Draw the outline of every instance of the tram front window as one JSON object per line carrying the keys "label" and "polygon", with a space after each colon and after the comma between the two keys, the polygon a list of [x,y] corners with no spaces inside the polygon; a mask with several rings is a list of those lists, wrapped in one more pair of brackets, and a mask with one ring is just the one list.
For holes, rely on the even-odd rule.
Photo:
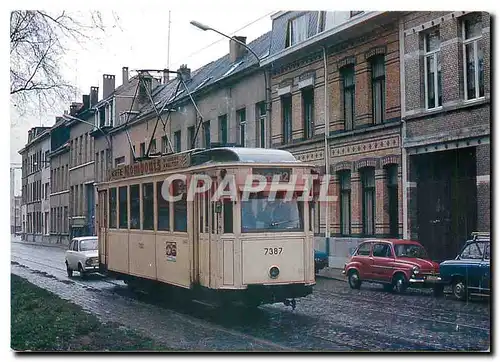
{"label": "tram front window", "polygon": [[241,202],[242,232],[262,232],[299,231],[303,231],[303,203],[298,201],[296,197],[289,200],[285,200],[282,195],[277,195],[274,201],[269,200],[267,194],[258,193],[250,196],[249,200]]}

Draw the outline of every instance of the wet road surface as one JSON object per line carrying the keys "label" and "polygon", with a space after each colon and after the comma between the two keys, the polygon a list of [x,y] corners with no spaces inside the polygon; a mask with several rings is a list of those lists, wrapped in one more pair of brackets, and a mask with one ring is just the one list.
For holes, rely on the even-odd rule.
{"label": "wet road surface", "polygon": [[262,306],[255,310],[238,307],[232,308],[215,308],[195,302],[179,302],[160,295],[134,294],[121,282],[98,275],[89,276],[85,281],[76,272],[73,278],[67,278],[64,262],[64,249],[16,243],[11,243],[12,272],[81,306],[105,321],[113,321],[153,338],[171,348],[190,350],[235,351],[251,350],[272,351],[428,351],[476,351],[490,349],[490,299],[477,299],[466,302],[455,301],[451,296],[435,298],[430,290],[410,289],[403,295],[385,292],[380,285],[364,283],[360,290],[351,290],[346,282],[330,279],[318,278],[313,294],[297,301],[297,308],[293,311],[281,304]]}

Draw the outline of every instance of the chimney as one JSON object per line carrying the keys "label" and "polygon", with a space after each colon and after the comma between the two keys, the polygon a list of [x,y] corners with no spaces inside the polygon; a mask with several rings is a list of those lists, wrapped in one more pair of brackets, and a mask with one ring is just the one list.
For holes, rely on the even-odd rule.
{"label": "chimney", "polygon": [[163,84],[167,84],[169,80],[169,74],[167,69],[164,69],[163,72]]}
{"label": "chimney", "polygon": [[82,100],[83,106],[83,110],[86,110],[90,108],[90,95],[83,95]]}
{"label": "chimney", "polygon": [[[180,66],[180,67],[177,71],[185,82],[189,80],[190,80],[191,76],[190,72],[190,68],[188,68],[186,64],[184,64]],[[177,76],[179,79],[179,74]]]}
{"label": "chimney", "polygon": [[72,116],[75,116],[78,110],[78,103],[72,103],[70,106],[70,110],[69,114]]}
{"label": "chimney", "polygon": [[98,97],[99,87],[92,86],[91,88],[90,95],[90,107],[91,107],[95,106],[98,102]]}
{"label": "chimney", "polygon": [[[232,63],[234,62],[243,56],[247,51],[245,47],[231,39],[230,42],[230,62]],[[240,36],[234,36],[235,39],[245,44],[246,44],[246,37]]]}
{"label": "chimney", "polygon": [[102,99],[106,99],[108,96],[112,94],[115,89],[115,76],[113,75],[107,74],[103,74],[103,94]]}
{"label": "chimney", "polygon": [[122,70],[122,84],[124,85],[128,83],[129,81],[129,72],[128,67],[123,67]]}

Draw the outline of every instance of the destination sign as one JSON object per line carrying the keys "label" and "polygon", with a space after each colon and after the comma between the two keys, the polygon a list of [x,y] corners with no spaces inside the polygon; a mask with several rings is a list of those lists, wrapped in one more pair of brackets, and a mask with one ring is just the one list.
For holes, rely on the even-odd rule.
{"label": "destination sign", "polygon": [[132,177],[169,171],[170,170],[188,167],[189,163],[189,154],[185,153],[186,154],[176,154],[143,161],[130,165],[123,165],[111,170],[108,174],[108,178],[110,181],[115,180]]}
{"label": "destination sign", "polygon": [[292,169],[286,168],[288,169],[276,168],[253,168],[253,174],[255,174],[265,176],[267,181],[270,182],[272,181],[274,176],[277,175],[279,176],[279,181],[282,182],[289,182],[292,173]]}

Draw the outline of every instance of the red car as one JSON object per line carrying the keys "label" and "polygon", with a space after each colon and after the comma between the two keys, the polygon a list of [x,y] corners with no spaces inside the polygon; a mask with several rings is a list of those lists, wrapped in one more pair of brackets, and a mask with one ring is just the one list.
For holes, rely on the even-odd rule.
{"label": "red car", "polygon": [[364,242],[359,245],[348,262],[344,267],[343,274],[347,276],[350,287],[354,289],[359,289],[363,281],[383,284],[385,290],[391,291],[395,288],[397,292],[403,293],[408,286],[433,287],[435,294],[441,294],[443,290],[443,286],[439,273],[439,264],[430,260],[429,259],[425,250],[421,244],[415,241],[403,240],[370,240]]}

